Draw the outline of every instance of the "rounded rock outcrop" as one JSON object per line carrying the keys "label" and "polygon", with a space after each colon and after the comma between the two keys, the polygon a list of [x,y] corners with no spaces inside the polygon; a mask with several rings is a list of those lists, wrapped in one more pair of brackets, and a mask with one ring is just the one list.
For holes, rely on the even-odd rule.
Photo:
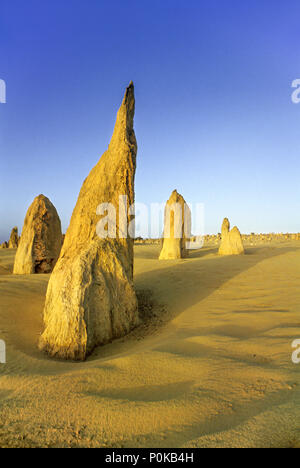
{"label": "rounded rock outcrop", "polygon": [[58,259],[60,253],[62,240],[61,223],[57,212],[54,206],[48,198],[43,195],[39,195],[34,200],[27,212],[15,259],[13,273],[20,274],[51,273]]}
{"label": "rounded rock outcrop", "polygon": [[160,253],[159,260],[167,260],[184,258],[188,256],[188,251],[186,247],[187,242],[189,242],[191,235],[191,213],[189,208],[182,195],[180,195],[175,189],[166,204],[164,216],[164,230],[162,242],[162,249]]}

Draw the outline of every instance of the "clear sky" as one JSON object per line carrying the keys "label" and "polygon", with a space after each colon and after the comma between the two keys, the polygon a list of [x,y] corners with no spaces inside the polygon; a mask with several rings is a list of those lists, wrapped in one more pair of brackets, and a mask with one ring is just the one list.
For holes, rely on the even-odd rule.
{"label": "clear sky", "polygon": [[135,83],[136,103],[135,129],[138,142],[138,166],[136,176],[136,200],[143,203],[164,202],[175,188],[190,202],[202,202],[205,206],[205,232],[210,233],[218,232],[225,215],[244,232],[300,232],[300,186],[299,182],[300,130],[300,105],[291,103],[292,81],[300,77],[300,50],[299,46],[300,8],[299,0],[75,0],[0,0],[0,78],[7,82],[7,104],[0,104],[0,151],[1,165],[0,188],[0,241],[6,240],[12,227],[17,224],[21,230],[26,211],[35,196],[42,193],[49,197],[59,212],[65,232],[83,180],[108,146],[116,116],[125,88],[132,79]]}

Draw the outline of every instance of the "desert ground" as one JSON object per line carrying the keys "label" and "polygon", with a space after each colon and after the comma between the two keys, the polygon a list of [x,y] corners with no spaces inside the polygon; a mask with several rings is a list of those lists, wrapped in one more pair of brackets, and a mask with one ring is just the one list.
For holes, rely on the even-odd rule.
{"label": "desert ground", "polygon": [[191,253],[189,259],[158,261],[159,245],[135,245],[134,279],[139,299],[143,324],[124,338],[95,350],[86,362],[64,362],[48,358],[37,349],[37,342],[43,327],[42,314],[49,275],[12,275],[15,249],[0,249],[0,336],[7,344],[7,364],[0,364],[0,447],[296,447],[300,446],[300,365],[291,363],[292,341],[300,337],[300,241],[284,240],[245,245],[247,255],[222,257],[217,255],[218,246],[214,243],[204,245],[203,249]]}

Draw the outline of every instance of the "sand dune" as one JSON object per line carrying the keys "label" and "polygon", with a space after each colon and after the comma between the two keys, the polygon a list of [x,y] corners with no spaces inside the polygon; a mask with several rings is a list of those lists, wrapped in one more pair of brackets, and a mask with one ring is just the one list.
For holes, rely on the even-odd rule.
{"label": "sand dune", "polygon": [[159,245],[136,245],[135,250],[135,282],[145,323],[127,337],[96,350],[84,363],[76,363],[51,360],[39,352],[36,345],[42,329],[42,312],[49,275],[13,276],[12,272],[15,250],[0,250],[0,337],[7,343],[7,364],[0,366],[0,447],[67,446],[80,447],[296,447],[300,440],[300,412],[299,367],[291,362],[291,342],[300,336],[300,245],[298,241],[274,242],[267,245],[246,246],[246,256],[218,257],[216,244],[191,253],[190,258],[172,261],[158,261]]}

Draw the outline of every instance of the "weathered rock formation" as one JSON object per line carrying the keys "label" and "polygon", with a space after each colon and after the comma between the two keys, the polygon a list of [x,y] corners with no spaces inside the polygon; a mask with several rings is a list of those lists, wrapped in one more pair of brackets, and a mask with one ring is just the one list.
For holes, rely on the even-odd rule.
{"label": "weathered rock formation", "polygon": [[230,232],[230,226],[229,219],[225,218],[222,225],[221,240],[221,244],[219,250],[219,255],[237,255],[244,254],[244,248],[242,238],[239,229],[235,226]]}
{"label": "weathered rock formation", "polygon": [[175,189],[166,204],[164,216],[164,223],[163,244],[159,259],[164,260],[184,258],[188,256],[188,251],[186,248],[186,244],[189,240],[191,236],[191,215],[190,210],[183,197]]}
{"label": "weathered rock formation", "polygon": [[18,248],[19,239],[18,232],[18,228],[16,227],[14,227],[11,232],[10,239],[9,238],[8,248]]}
{"label": "weathered rock formation", "polygon": [[28,210],[26,215],[18,249],[16,254],[13,273],[18,274],[51,273],[56,263],[60,253],[62,240],[61,223],[59,217],[55,208],[49,199],[43,195],[39,195],[34,200]]}
{"label": "weathered rock formation", "polygon": [[[44,312],[45,329],[40,340],[39,347],[53,356],[66,359],[83,360],[95,347],[125,335],[139,323],[137,300],[133,285],[133,238],[129,238],[124,231],[124,220],[128,223],[131,219],[128,209],[134,202],[134,183],[137,147],[133,124],[135,104],[133,83],[130,83],[118,113],[113,135],[107,151],[102,156],[83,184],[64,241],[60,257],[52,274],[48,287]],[[99,224],[99,205],[110,203],[116,208],[116,237],[100,238],[97,224]],[[119,196],[127,196],[126,203],[127,212],[120,223]]]}

